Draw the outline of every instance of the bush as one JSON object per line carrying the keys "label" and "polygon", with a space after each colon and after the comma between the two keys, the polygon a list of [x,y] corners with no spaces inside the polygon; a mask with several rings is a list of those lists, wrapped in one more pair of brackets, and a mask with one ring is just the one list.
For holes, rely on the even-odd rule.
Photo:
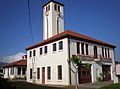
{"label": "bush", "polygon": [[120,89],[120,83],[115,83],[117,84],[113,84],[99,88],[100,89]]}

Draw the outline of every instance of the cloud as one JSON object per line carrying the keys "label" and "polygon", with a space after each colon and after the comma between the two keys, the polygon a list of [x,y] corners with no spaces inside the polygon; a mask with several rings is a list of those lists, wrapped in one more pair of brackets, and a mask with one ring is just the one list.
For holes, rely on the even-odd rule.
{"label": "cloud", "polygon": [[3,57],[0,58],[0,62],[10,63],[18,60],[21,60],[23,55],[27,55],[25,53],[21,52],[19,53],[18,53],[14,55]]}

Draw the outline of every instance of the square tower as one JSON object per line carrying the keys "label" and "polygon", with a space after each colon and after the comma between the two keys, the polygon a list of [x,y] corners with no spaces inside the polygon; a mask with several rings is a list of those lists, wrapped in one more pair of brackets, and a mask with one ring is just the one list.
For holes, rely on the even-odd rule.
{"label": "square tower", "polygon": [[43,40],[45,40],[51,37],[60,33],[64,31],[64,5],[63,4],[53,0],[51,0],[43,6],[43,30],[44,28],[43,33]]}

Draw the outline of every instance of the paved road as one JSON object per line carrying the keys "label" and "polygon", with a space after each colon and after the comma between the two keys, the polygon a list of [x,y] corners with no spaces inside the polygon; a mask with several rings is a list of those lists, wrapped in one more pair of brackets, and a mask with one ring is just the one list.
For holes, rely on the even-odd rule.
{"label": "paved road", "polygon": [[[43,85],[33,84],[21,81],[10,81],[10,83],[11,85],[16,87],[16,89],[75,89],[75,86],[62,86],[56,85],[58,86],[50,85]],[[106,85],[112,84],[112,82],[102,82],[98,83],[94,83],[82,84],[78,85],[78,89],[88,89],[99,88]]]}

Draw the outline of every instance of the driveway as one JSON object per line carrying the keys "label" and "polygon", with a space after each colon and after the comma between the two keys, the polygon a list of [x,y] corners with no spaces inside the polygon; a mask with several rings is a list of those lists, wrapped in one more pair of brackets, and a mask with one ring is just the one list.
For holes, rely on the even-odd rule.
{"label": "driveway", "polygon": [[[54,85],[41,85],[29,83],[22,81],[10,81],[10,83],[11,85],[16,87],[16,89],[75,89],[75,86],[72,85],[68,86]],[[112,84],[112,82],[99,82],[97,83],[92,83],[82,84],[78,85],[78,89],[88,89],[95,88],[99,88],[106,85]]]}

